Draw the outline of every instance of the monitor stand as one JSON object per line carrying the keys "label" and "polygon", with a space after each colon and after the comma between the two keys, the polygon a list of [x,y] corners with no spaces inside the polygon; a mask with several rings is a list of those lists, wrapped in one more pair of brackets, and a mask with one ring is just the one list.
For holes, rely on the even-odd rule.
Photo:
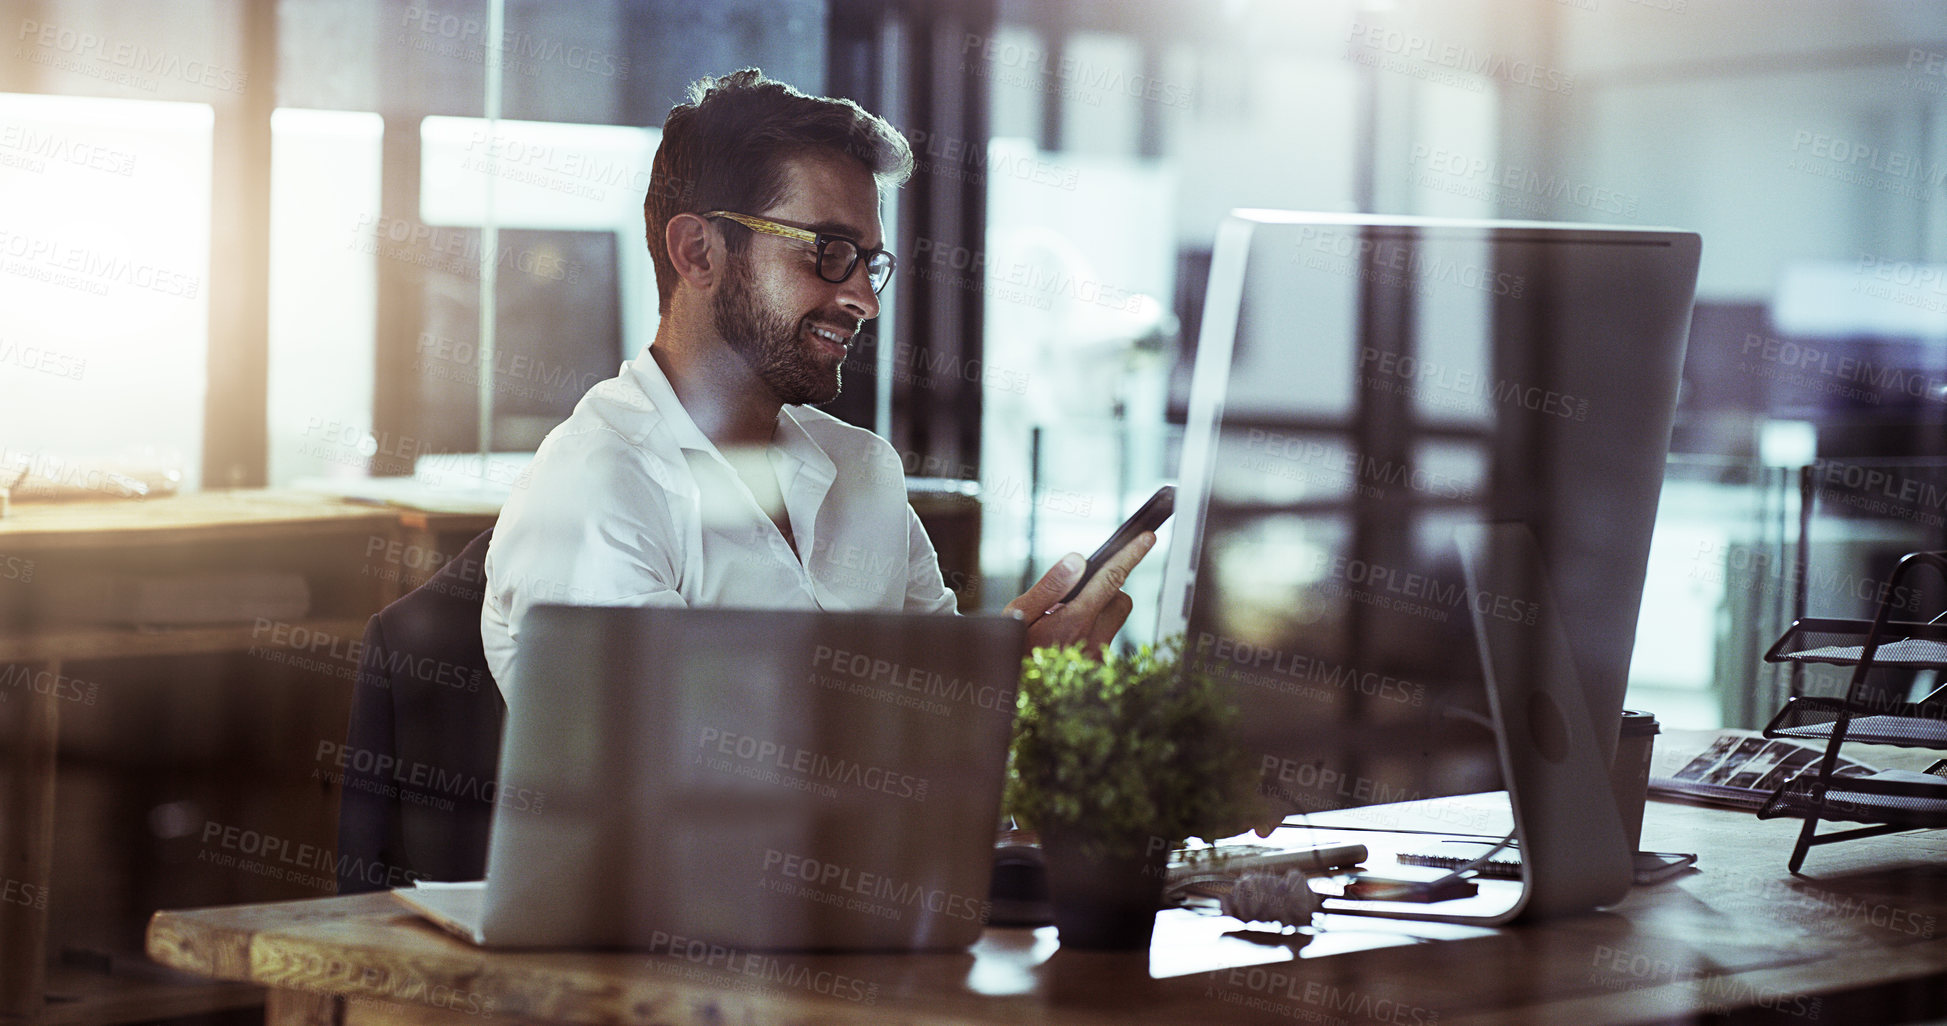
{"label": "monitor stand", "polygon": [[1478,901],[1433,904],[1326,899],[1323,908],[1331,912],[1488,925],[1571,916],[1621,901],[1632,883],[1632,857],[1609,780],[1608,763],[1615,749],[1620,710],[1611,711],[1599,730],[1579,680],[1539,546],[1527,525],[1516,523],[1463,525],[1456,533],[1506,786],[1509,793],[1522,876],[1520,892],[1507,907],[1488,912]]}

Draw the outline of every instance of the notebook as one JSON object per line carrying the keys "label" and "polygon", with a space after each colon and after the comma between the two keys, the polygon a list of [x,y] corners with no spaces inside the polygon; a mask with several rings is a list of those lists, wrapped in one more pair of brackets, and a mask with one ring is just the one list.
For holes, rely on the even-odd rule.
{"label": "notebook", "polygon": [[413,909],[475,944],[496,947],[618,947],[655,951],[701,943],[760,950],[915,950],[964,948],[978,938],[986,918],[989,875],[1025,627],[1013,618],[800,611],[542,606],[524,621],[503,741],[497,793],[524,797],[495,809],[485,882],[403,888],[394,893]]}

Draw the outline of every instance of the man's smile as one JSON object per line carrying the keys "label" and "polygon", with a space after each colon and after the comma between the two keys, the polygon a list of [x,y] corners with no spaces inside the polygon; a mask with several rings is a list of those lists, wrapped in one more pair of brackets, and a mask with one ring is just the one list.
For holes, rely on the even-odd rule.
{"label": "man's smile", "polygon": [[848,353],[851,340],[856,331],[817,324],[812,324],[807,326],[812,336],[829,347],[833,355],[841,359]]}

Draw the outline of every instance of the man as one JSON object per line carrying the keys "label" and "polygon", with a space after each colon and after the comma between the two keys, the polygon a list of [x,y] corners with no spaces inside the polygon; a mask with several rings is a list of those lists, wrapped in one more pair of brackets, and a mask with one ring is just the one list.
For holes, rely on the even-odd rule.
{"label": "man", "polygon": [[[746,70],[698,83],[667,119],[644,204],[647,240],[656,270],[662,318],[652,344],[614,378],[596,385],[542,444],[503,510],[489,552],[481,631],[490,669],[505,687],[524,612],[535,603],[953,611],[955,597],[944,585],[934,549],[906,499],[900,457],[885,440],[809,407],[838,396],[841,363],[894,268],[878,213],[880,189],[898,187],[912,171],[910,146],[893,127],[847,100],[815,98]],[[1083,559],[1071,552],[1006,610],[1028,619],[1031,645],[1106,644],[1127,617],[1132,603],[1119,587],[1156,539],[1146,533],[1109,563],[1072,603],[1056,606],[1082,571]]]}

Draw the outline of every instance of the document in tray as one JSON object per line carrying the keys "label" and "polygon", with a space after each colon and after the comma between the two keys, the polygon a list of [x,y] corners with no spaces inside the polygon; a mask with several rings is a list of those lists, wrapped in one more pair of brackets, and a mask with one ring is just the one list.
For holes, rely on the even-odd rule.
{"label": "document in tray", "polygon": [[[1652,794],[1698,800],[1735,808],[1755,810],[1785,782],[1801,774],[1823,757],[1825,744],[1784,739],[1766,739],[1756,731],[1728,729],[1711,732],[1669,731],[1655,756],[1648,788]],[[1863,776],[1875,773],[1875,767],[1841,755],[1834,768],[1836,777]]]}

